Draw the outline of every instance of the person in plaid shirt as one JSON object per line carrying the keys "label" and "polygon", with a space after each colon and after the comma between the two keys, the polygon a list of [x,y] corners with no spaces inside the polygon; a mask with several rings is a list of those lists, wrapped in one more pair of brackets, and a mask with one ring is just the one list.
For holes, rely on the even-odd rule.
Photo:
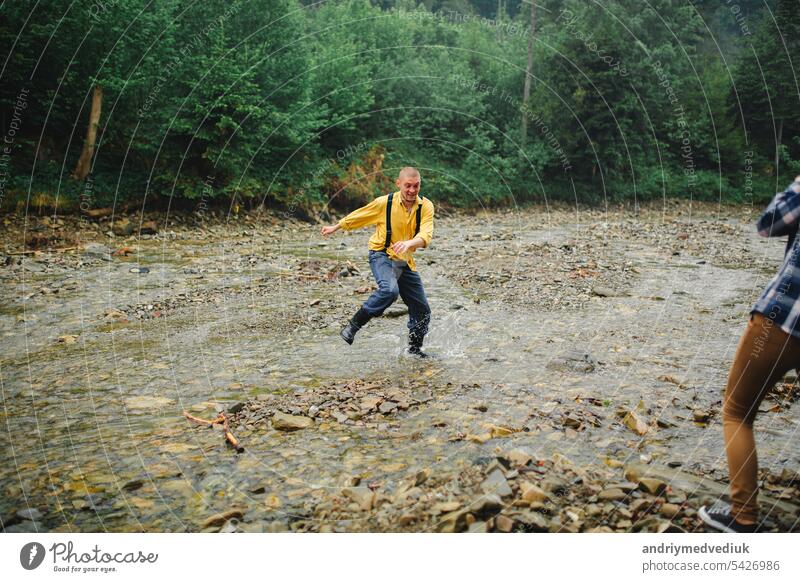
{"label": "person in plaid shirt", "polygon": [[731,485],[731,505],[718,503],[710,508],[703,506],[699,512],[701,519],[715,529],[728,532],[756,532],[758,527],[757,480],[758,467],[753,429],[753,423],[761,402],[774,385],[791,369],[800,367],[800,240],[795,235],[800,225],[800,175],[785,191],[777,194],[757,223],[758,233],[763,237],[790,236],[790,242],[781,267],[752,308],[750,319],[738,346],[728,378],[723,405],[723,428]]}

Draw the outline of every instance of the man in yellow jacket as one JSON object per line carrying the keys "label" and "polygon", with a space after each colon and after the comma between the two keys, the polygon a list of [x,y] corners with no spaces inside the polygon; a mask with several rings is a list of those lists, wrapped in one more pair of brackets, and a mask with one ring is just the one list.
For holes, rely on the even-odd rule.
{"label": "man in yellow jacket", "polygon": [[370,203],[346,216],[335,225],[322,227],[322,236],[328,236],[340,229],[349,230],[375,225],[375,232],[369,241],[369,263],[379,288],[371,295],[341,332],[341,336],[348,344],[352,344],[356,334],[372,317],[380,316],[400,295],[409,310],[409,353],[421,357],[428,357],[422,350],[423,339],[429,330],[430,310],[421,279],[416,270],[413,254],[416,249],[427,247],[433,235],[434,205],[430,200],[419,196],[421,178],[418,169],[411,167],[404,167],[396,181],[399,191],[376,198]]}

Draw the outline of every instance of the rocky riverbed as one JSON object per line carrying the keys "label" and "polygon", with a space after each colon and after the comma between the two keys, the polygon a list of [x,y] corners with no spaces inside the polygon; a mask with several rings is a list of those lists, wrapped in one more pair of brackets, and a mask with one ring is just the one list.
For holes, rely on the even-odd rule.
{"label": "rocky riverbed", "polygon": [[[426,346],[436,359],[418,360],[404,356],[406,314],[402,302],[363,329],[352,347],[340,340],[338,330],[374,288],[366,257],[367,230],[321,239],[318,226],[268,214],[219,217],[153,215],[91,221],[68,217],[4,217],[0,267],[0,384],[3,396],[0,518],[5,531],[703,531],[696,514],[699,505],[725,496],[727,472],[721,438],[721,389],[750,306],[780,264],[784,241],[758,238],[747,210],[672,202],[639,209],[538,208],[471,215],[439,213],[432,247],[416,254],[435,319]],[[766,530],[799,530],[796,379],[788,377],[762,405],[757,429]],[[242,449],[226,444],[222,424],[203,426],[184,417],[184,412],[209,421],[224,413]]]}

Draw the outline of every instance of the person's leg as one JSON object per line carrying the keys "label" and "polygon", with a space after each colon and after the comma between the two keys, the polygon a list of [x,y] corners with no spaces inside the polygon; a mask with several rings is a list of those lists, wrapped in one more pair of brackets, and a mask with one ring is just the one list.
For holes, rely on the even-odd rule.
{"label": "person's leg", "polygon": [[406,266],[398,281],[400,295],[410,311],[408,324],[409,334],[409,346],[412,351],[421,353],[421,348],[425,336],[428,332],[431,313],[420,275]]}
{"label": "person's leg", "polygon": [[758,517],[757,492],[757,474],[758,466],[753,429],[753,423],[761,401],[778,380],[789,370],[800,363],[800,340],[786,333],[769,319],[760,314],[753,314],[741,339],[730,371],[726,388],[723,409],[723,428],[730,475],[732,507],[731,514],[740,524],[755,524]]}
{"label": "person's leg", "polygon": [[353,343],[356,333],[373,317],[378,316],[396,300],[399,294],[399,290],[396,273],[389,258],[385,252],[369,251],[369,263],[374,277],[378,285],[378,289],[366,300],[362,306],[340,333],[341,337],[349,344]]}
{"label": "person's leg", "polygon": [[370,251],[369,263],[374,277],[379,288],[364,302],[363,307],[371,317],[379,316],[398,298],[399,292],[398,277],[390,259],[385,252],[377,251]]}

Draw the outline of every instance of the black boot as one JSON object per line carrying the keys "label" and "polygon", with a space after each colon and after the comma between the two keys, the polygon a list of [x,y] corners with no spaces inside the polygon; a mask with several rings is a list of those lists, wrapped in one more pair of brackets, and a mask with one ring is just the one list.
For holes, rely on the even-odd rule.
{"label": "black boot", "polygon": [[340,333],[341,336],[347,343],[352,345],[356,334],[372,317],[368,313],[362,306]]}
{"label": "black boot", "polygon": [[427,358],[431,356],[422,351],[422,345],[424,340],[424,336],[411,332],[409,335],[409,344],[408,351],[409,355],[412,355],[421,358]]}

